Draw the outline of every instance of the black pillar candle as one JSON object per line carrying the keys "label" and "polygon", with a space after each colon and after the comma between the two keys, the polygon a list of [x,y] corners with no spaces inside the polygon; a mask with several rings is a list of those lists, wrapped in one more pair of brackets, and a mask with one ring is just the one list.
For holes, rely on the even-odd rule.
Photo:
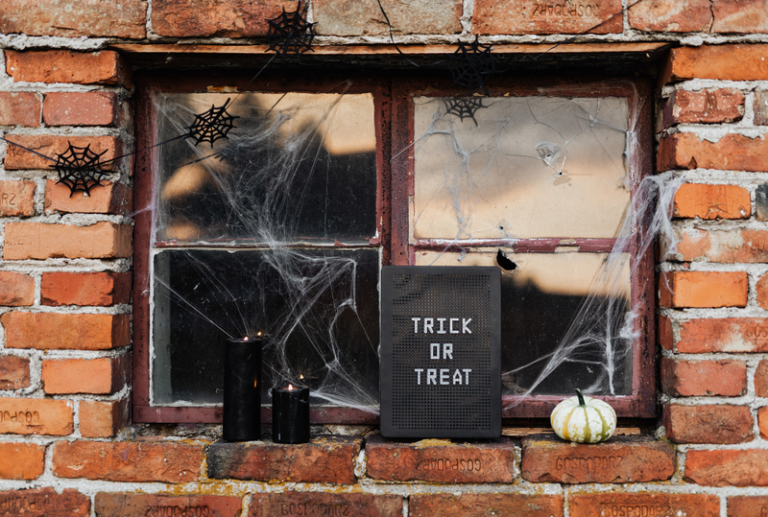
{"label": "black pillar candle", "polygon": [[260,439],[261,416],[260,380],[261,376],[261,355],[263,340],[263,336],[257,336],[226,340],[223,421],[223,438],[227,441],[248,441]]}
{"label": "black pillar candle", "polygon": [[309,399],[310,389],[305,386],[295,386],[291,384],[287,387],[272,388],[273,408],[272,415],[273,441],[277,443],[295,444],[308,442],[310,437],[309,426]]}

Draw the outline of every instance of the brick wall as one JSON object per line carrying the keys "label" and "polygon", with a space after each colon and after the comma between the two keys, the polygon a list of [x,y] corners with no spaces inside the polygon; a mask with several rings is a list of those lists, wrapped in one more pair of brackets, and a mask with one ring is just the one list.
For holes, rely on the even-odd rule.
{"label": "brick wall", "polygon": [[[371,515],[694,516],[765,517],[768,513],[768,97],[768,3],[762,0],[598,0],[560,3],[535,0],[461,0],[401,2],[382,0],[400,42],[451,43],[478,33],[495,42],[567,42],[571,36],[597,26],[579,42],[669,41],[678,46],[659,61],[656,171],[686,170],[686,182],[676,195],[674,224],[681,240],[675,255],[659,266],[659,399],[664,411],[652,436],[620,436],[600,446],[571,446],[543,434],[468,447],[437,441],[415,446],[391,443],[353,427],[329,427],[309,445],[217,444],[215,426],[130,424],[132,197],[131,159],[117,160],[107,186],[71,196],[41,157],[0,141],[0,436],[0,515],[196,516]],[[0,5],[0,130],[5,138],[50,156],[65,151],[68,141],[114,157],[131,148],[130,67],[110,43],[167,43],[186,38],[213,43],[246,43],[266,33],[265,19],[279,14],[284,1],[195,0],[4,0]],[[313,0],[310,11],[321,44],[387,43],[389,36],[375,0]]]}

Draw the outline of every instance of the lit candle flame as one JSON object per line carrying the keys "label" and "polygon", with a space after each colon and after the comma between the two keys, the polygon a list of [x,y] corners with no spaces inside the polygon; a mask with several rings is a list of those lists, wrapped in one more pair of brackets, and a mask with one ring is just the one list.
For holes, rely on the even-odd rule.
{"label": "lit candle flame", "polygon": [[304,379],[304,378],[303,374],[300,374],[300,379]]}
{"label": "lit candle flame", "polygon": [[295,388],[291,385],[293,384],[289,384],[288,390],[289,388],[289,390],[293,390]]}
{"label": "lit candle flame", "polygon": [[248,341],[249,340],[248,336],[245,336],[244,339],[244,341]]}

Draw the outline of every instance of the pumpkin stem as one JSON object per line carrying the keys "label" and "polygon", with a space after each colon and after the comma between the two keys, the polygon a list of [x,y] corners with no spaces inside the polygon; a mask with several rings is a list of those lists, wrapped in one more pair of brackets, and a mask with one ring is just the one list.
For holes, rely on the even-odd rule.
{"label": "pumpkin stem", "polygon": [[581,406],[586,406],[586,404],[583,396],[580,389],[576,388],[575,391],[578,397],[580,407]]}

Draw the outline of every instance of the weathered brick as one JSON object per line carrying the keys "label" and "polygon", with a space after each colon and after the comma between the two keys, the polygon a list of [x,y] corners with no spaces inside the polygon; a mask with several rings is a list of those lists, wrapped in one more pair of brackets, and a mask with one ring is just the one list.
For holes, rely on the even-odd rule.
{"label": "weathered brick", "polygon": [[682,218],[721,219],[738,219],[749,218],[751,211],[751,206],[749,193],[746,189],[733,185],[717,185],[685,183],[681,185],[675,194],[673,210],[674,216]]}
{"label": "weathered brick", "polygon": [[124,386],[126,377],[127,362],[124,356],[117,358],[75,359],[44,360],[42,364],[42,379],[44,391],[49,394],[67,394],[82,393],[106,395],[116,392]]}
{"label": "weathered brick", "polygon": [[0,272],[0,306],[31,306],[34,302],[34,294],[35,290],[34,279],[30,276],[25,274],[12,272]]}
{"label": "weathered brick", "polygon": [[758,33],[768,33],[768,5],[765,0],[712,0],[712,6],[714,21],[711,28],[711,32],[718,33],[735,33],[739,34]]}
{"label": "weathered brick", "polygon": [[568,443],[548,435],[537,435],[524,438],[522,442],[522,477],[530,482],[575,483],[636,483],[671,479],[675,469],[675,452],[669,444],[638,437],[616,437],[607,443],[584,445]]}
{"label": "weathered brick", "polygon": [[476,0],[474,7],[472,25],[472,33],[493,35],[516,34],[579,34],[584,33],[597,34],[618,33],[622,32],[622,8],[620,0],[596,0],[588,2],[578,2],[571,4],[564,2],[551,2],[544,0],[522,0],[514,2],[503,0]]}
{"label": "weathered brick", "polygon": [[22,52],[6,50],[6,66],[8,74],[16,81],[56,83],[97,84],[129,86],[129,79],[127,70],[119,54],[115,51],[105,50],[89,53],[72,52],[66,50],[26,51]]}
{"label": "weathered brick", "polygon": [[132,188],[121,183],[102,182],[101,186],[92,188],[88,195],[79,191],[73,194],[67,186],[52,180],[48,180],[46,186],[45,210],[46,214],[58,213],[108,213],[125,215],[132,209]]}
{"label": "weathered brick", "polygon": [[760,397],[768,397],[768,360],[763,360],[758,363],[755,375],[755,385],[756,395]]}
{"label": "weathered brick", "polygon": [[646,1],[632,2],[628,12],[630,26],[635,29],[648,32],[707,32],[712,22],[712,14],[709,0],[655,0],[651,2]]}
{"label": "weathered brick", "polygon": [[288,491],[283,493],[254,494],[249,513],[249,517],[270,517],[280,515],[294,515],[319,516],[326,515],[380,517],[400,517],[403,513],[403,498],[395,495],[378,495],[359,493],[342,493],[300,492]]}
{"label": "weathered brick", "polygon": [[183,516],[194,517],[239,517],[242,503],[240,497],[205,495],[172,496],[145,494],[97,493],[95,497],[95,513],[97,517],[135,517],[156,516],[179,517]]}
{"label": "weathered brick", "polygon": [[756,450],[692,450],[687,453],[684,478],[688,481],[704,486],[768,486],[768,450]]}
{"label": "weathered brick", "polygon": [[265,36],[268,32],[267,20],[279,16],[284,8],[288,12],[295,11],[295,4],[274,0],[265,0],[257,2],[245,2],[234,0],[209,0],[202,4],[195,0],[160,0],[154,2],[151,15],[153,31],[161,36],[180,37],[228,37],[232,38]]}
{"label": "weathered brick", "polygon": [[746,406],[708,405],[694,406],[668,405],[664,407],[664,422],[667,438],[676,443],[742,443],[754,439],[753,429],[754,423],[750,409]]}
{"label": "weathered brick", "polygon": [[0,390],[15,390],[29,386],[30,380],[30,370],[29,359],[15,356],[0,356]]}
{"label": "weathered brick", "polygon": [[663,392],[676,397],[703,396],[739,396],[746,392],[746,365],[743,361],[731,360],[721,360],[699,361],[676,360],[664,357],[661,362],[661,383]]}
{"label": "weathered brick", "polygon": [[[392,25],[394,35],[415,34],[453,34],[461,31],[462,0],[448,0],[437,3],[433,0],[420,0],[404,3],[393,0],[382,0],[381,4]],[[327,35],[359,36],[364,35],[389,36],[389,28],[376,0],[361,0],[354,2],[340,2],[333,0],[315,0],[313,4],[313,14],[317,25],[316,30],[318,34]]]}
{"label": "weathered brick", "polygon": [[34,490],[15,490],[0,492],[0,507],[3,517],[90,517],[90,498],[72,489],[64,489],[60,495],[51,487]]}
{"label": "weathered brick", "polygon": [[[40,125],[40,100],[36,94],[27,92],[0,92],[0,125],[11,126],[18,126],[36,127]],[[6,32],[2,30],[2,15],[0,15],[0,32]]]}
{"label": "weathered brick", "polygon": [[662,116],[663,127],[667,128],[675,124],[696,123],[729,123],[741,120],[744,114],[745,97],[741,91],[731,88],[703,90],[697,92],[685,90],[675,90],[665,104]]}
{"label": "weathered brick", "polygon": [[756,300],[759,305],[764,308],[768,308],[768,275],[764,275],[759,278],[756,284]]}
{"label": "weathered brick", "polygon": [[[16,145],[8,144],[4,163],[7,170],[49,169],[55,162],[42,157],[47,156],[53,159],[58,155],[67,152],[69,144],[76,147],[83,147],[90,146],[90,150],[98,154],[105,152],[100,159],[105,162],[117,157],[122,153],[122,143],[118,138],[109,136],[64,136],[42,135],[4,135],[7,139],[24,147],[35,151],[43,156],[32,153]],[[115,171],[119,161],[112,161],[104,167]]]}
{"label": "weathered brick", "polygon": [[675,344],[679,353],[714,353],[718,352],[735,353],[755,353],[768,352],[768,319],[760,318],[718,318],[716,319],[694,319],[682,322],[672,322],[672,326],[679,329],[679,341]]}
{"label": "weathered brick", "polygon": [[150,482],[179,483],[195,481],[200,475],[203,447],[199,445],[191,445],[175,443],[125,442],[60,441],[55,444],[53,450],[53,472],[55,476],[63,478],[83,478],[95,480],[130,482]]}
{"label": "weathered brick", "polygon": [[476,444],[470,448],[461,443],[439,442],[435,443],[421,442],[410,444],[386,441],[379,434],[366,439],[367,473],[371,478],[389,481],[410,481],[417,480],[448,483],[483,483],[496,482],[509,483],[515,480],[515,452],[511,440],[504,438],[492,443]]}
{"label": "weathered brick", "polygon": [[754,172],[768,171],[768,142],[762,137],[751,138],[746,136],[735,134],[727,134],[714,143],[700,138],[695,133],[677,133],[663,138],[660,143],[657,159],[657,167],[660,172],[675,169],[693,169],[697,168],[723,170],[732,170]]}
{"label": "weathered brick", "polygon": [[41,301],[43,305],[53,305],[106,306],[129,303],[130,299],[132,277],[131,273],[100,272],[96,273],[83,273],[53,272],[43,274],[41,284]]}
{"label": "weathered brick", "polygon": [[[44,461],[45,447],[40,445],[9,442],[4,443],[0,443],[0,475],[0,479],[11,479],[30,480],[35,479],[42,475],[44,471]],[[3,510],[3,506],[0,502],[0,512]],[[2,493],[0,493],[0,501],[2,500]]]}
{"label": "weathered brick", "polygon": [[5,243],[2,257],[6,260],[44,259],[51,258],[122,258],[130,256],[132,252],[132,234],[133,230],[132,226],[105,222],[100,222],[89,226],[81,226],[40,223],[9,223],[5,225]]}
{"label": "weathered brick", "polygon": [[96,37],[142,38],[146,36],[146,16],[147,2],[140,0],[83,0],[73,3],[68,0],[4,0],[0,13],[0,33],[21,33],[31,36]]}
{"label": "weathered brick", "polygon": [[760,436],[764,439],[768,439],[768,407],[763,407],[758,409],[758,424]]}
{"label": "weathered brick", "polygon": [[35,211],[35,204],[34,197],[36,188],[36,184],[31,181],[0,181],[0,216],[5,217],[14,216],[18,216],[22,217],[34,215]]}
{"label": "weathered brick", "polygon": [[675,339],[673,329],[673,324],[671,319],[663,315],[659,315],[657,322],[657,335],[659,343],[666,350],[674,350]]}
{"label": "weathered brick", "polygon": [[674,259],[688,262],[705,260],[710,262],[723,263],[768,263],[768,231],[748,229],[736,230],[706,230],[695,228],[682,231]]}
{"label": "weathered brick", "polygon": [[679,308],[745,307],[747,303],[748,285],[747,274],[743,272],[711,272],[689,271],[677,271],[662,274],[659,279],[660,303],[661,307]]}
{"label": "weathered brick", "polygon": [[119,430],[126,426],[130,421],[130,406],[128,399],[104,402],[98,401],[79,401],[79,413],[80,432],[83,437],[88,438],[107,438],[115,436]]}
{"label": "weathered brick", "polygon": [[76,349],[83,350],[104,350],[126,346],[130,343],[130,317],[126,314],[67,314],[10,312],[0,316],[0,320],[5,330],[7,348],[28,348],[48,350]]}
{"label": "weathered brick", "polygon": [[73,402],[63,400],[18,398],[0,398],[0,434],[19,434],[56,435],[61,436],[71,434],[73,430]]}
{"label": "weathered brick", "polygon": [[475,494],[471,493],[457,494],[443,494],[411,495],[409,502],[409,515],[413,517],[432,517],[436,516],[447,517],[485,517],[494,515],[505,516],[546,517],[563,517],[563,495],[547,495],[499,494]]}
{"label": "weathered brick", "polygon": [[317,437],[306,444],[294,445],[286,445],[266,442],[260,443],[215,443],[208,448],[208,476],[215,479],[231,478],[248,480],[348,484],[355,483],[354,464],[361,446],[361,440],[357,438],[339,437]]}
{"label": "weathered brick", "polygon": [[762,91],[760,92],[755,92],[754,103],[753,101],[754,117],[754,123],[757,125],[768,125],[768,91]]}
{"label": "weathered brick", "polygon": [[704,45],[696,47],[679,47],[671,50],[661,78],[661,84],[692,79],[708,79],[742,81],[768,80],[768,44],[732,44],[730,45]]}
{"label": "weathered brick", "polygon": [[768,496],[732,496],[727,498],[727,517],[765,517],[768,513]]}
{"label": "weathered brick", "polygon": [[109,126],[114,124],[117,113],[117,95],[112,92],[53,92],[45,95],[43,107],[43,119],[48,126]]}
{"label": "weathered brick", "polygon": [[603,493],[601,494],[578,494],[569,496],[569,516],[574,517],[618,516],[637,517],[645,516],[664,517],[693,516],[700,517],[720,517],[720,502],[718,496],[710,495],[652,493],[633,494],[625,493]]}

